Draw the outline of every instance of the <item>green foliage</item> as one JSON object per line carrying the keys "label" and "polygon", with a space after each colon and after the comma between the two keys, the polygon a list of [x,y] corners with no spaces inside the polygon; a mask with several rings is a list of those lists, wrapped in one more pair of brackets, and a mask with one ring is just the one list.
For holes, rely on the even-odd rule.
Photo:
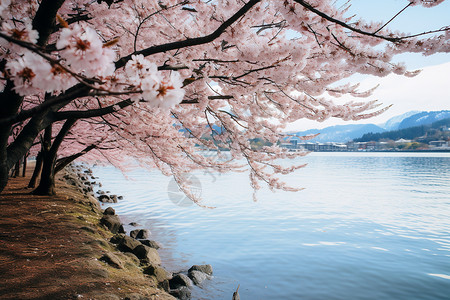
{"label": "green foliage", "polygon": [[353,140],[356,142],[364,142],[386,140],[397,140],[402,138],[412,140],[417,140],[423,143],[428,143],[429,141],[448,138],[450,132],[441,130],[443,128],[450,128],[450,117],[433,123],[429,125],[425,125],[413,127],[392,131],[385,132],[381,133],[369,133],[365,134],[360,138]]}

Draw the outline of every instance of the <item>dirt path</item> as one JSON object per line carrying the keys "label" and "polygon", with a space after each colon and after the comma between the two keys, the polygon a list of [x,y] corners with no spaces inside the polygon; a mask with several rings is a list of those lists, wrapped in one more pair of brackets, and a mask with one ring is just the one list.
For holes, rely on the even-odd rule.
{"label": "dirt path", "polygon": [[175,299],[163,291],[156,288],[153,279],[143,275],[138,266],[128,263],[124,269],[118,270],[98,260],[106,251],[114,251],[108,242],[112,234],[98,225],[101,217],[101,212],[92,200],[87,199],[73,187],[58,179],[58,196],[51,197],[30,195],[30,190],[25,188],[30,177],[12,178],[5,190],[0,196],[0,299],[123,299],[127,297],[131,299]]}

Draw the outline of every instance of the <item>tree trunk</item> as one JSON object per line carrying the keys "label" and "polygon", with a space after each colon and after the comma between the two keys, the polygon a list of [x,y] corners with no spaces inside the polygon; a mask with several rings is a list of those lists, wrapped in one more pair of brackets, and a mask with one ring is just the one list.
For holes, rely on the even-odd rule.
{"label": "tree trunk", "polygon": [[52,157],[51,152],[52,127],[52,125],[49,125],[45,130],[44,135],[42,142],[42,151],[41,149],[43,165],[42,163],[42,169],[40,181],[38,186],[32,193],[36,195],[54,195],[55,193],[54,186],[55,188],[54,173],[54,169],[55,157]]}
{"label": "tree trunk", "polygon": [[28,155],[27,155],[25,156],[24,156],[23,160],[23,164],[22,177],[26,177],[27,161],[27,159]]}
{"label": "tree trunk", "polygon": [[38,187],[33,191],[33,194],[38,195],[55,195],[55,169],[57,154],[59,148],[65,136],[66,136],[70,129],[77,120],[71,119],[67,119],[57,136],[55,138],[51,146],[52,125],[48,126],[45,131],[44,137],[43,158],[43,166],[42,170],[41,177]]}
{"label": "tree trunk", "polygon": [[21,160],[17,161],[12,172],[11,177],[14,178],[18,177],[20,172],[20,167],[21,161],[19,161]]}
{"label": "tree trunk", "polygon": [[[10,124],[4,124],[0,126],[0,194],[7,184],[9,175],[9,171],[13,164],[9,164],[7,152],[8,146],[8,139],[10,135],[12,127]],[[16,114],[22,102],[23,98],[16,94],[13,89],[14,85],[10,80],[7,80],[3,92],[0,92],[0,119],[9,117]],[[0,67],[3,68],[5,63],[4,60],[0,62]]]}
{"label": "tree trunk", "polygon": [[43,163],[42,154],[42,149],[38,154],[36,158],[36,162],[34,170],[31,178],[28,185],[28,188],[35,188],[37,180],[41,172]]}

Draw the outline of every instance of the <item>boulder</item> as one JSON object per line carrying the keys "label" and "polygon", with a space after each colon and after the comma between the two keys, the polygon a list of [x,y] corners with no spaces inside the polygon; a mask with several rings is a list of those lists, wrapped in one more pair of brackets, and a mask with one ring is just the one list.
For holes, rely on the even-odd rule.
{"label": "boulder", "polygon": [[128,224],[128,225],[136,227],[137,226],[139,226],[139,224],[135,222],[132,222]]}
{"label": "boulder", "polygon": [[118,233],[122,233],[125,234],[126,232],[122,224],[119,228],[119,229]]}
{"label": "boulder", "polygon": [[98,200],[101,202],[106,203],[117,203],[117,198],[113,198],[105,194],[101,194],[103,195],[98,196]]}
{"label": "boulder", "polygon": [[112,207],[108,207],[108,209],[107,207],[103,213],[105,215],[115,215],[115,211]]}
{"label": "boulder", "polygon": [[123,227],[119,218],[117,215],[105,215],[101,218],[100,223],[104,225],[113,233],[118,233],[121,231],[123,231]]}
{"label": "boulder", "polygon": [[183,300],[189,300],[191,297],[191,290],[188,288],[184,286],[182,286],[176,289],[172,289],[170,290],[170,294],[178,299]]}
{"label": "boulder", "polygon": [[212,275],[213,271],[212,266],[208,264],[206,265],[193,265],[188,271],[188,272],[195,271],[193,270],[199,271],[205,273],[209,275]]}
{"label": "boulder", "polygon": [[188,273],[189,278],[192,280],[195,285],[199,285],[200,284],[205,280],[209,278],[209,277],[210,276],[203,272],[195,270],[193,270]]}
{"label": "boulder", "polygon": [[115,244],[119,244],[124,237],[126,235],[122,234],[117,234],[113,236],[110,240],[111,243]]}
{"label": "boulder", "polygon": [[143,273],[148,275],[155,276],[155,277],[158,282],[159,283],[172,278],[172,275],[163,268],[159,266],[152,264],[151,264],[144,268]]}
{"label": "boulder", "polygon": [[110,200],[114,202],[112,203],[117,203],[118,201],[117,195],[110,195]]}
{"label": "boulder", "polygon": [[158,253],[156,249],[140,244],[133,249],[132,253],[133,253],[140,259],[148,263],[157,264],[157,265],[161,264],[161,260]]}
{"label": "boulder", "polygon": [[132,230],[130,233],[130,237],[137,239],[148,239],[149,235],[149,231],[146,229],[135,229],[137,230]]}
{"label": "boulder", "polygon": [[160,243],[157,242],[152,240],[145,239],[143,240],[139,240],[141,243],[152,248],[157,249],[161,248],[162,247]]}
{"label": "boulder", "polygon": [[115,255],[113,253],[107,252],[100,258],[100,260],[105,262],[114,267],[118,269],[123,269],[124,267],[122,261]]}
{"label": "boulder", "polygon": [[180,287],[190,287],[192,286],[192,282],[190,278],[187,276],[181,273],[176,273],[169,281],[169,285],[171,289],[176,289]]}
{"label": "boulder", "polygon": [[123,236],[123,238],[119,241],[118,246],[119,250],[120,250],[123,252],[133,252],[136,247],[142,245],[140,242],[132,238],[127,236]]}

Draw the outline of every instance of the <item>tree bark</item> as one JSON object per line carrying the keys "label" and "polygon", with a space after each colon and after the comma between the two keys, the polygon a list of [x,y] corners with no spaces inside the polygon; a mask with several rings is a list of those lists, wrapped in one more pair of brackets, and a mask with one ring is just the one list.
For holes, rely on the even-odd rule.
{"label": "tree bark", "polygon": [[[7,124],[0,126],[0,194],[7,184],[9,175],[9,171],[13,166],[15,162],[11,164],[8,163],[7,156],[8,139],[10,135],[12,128],[12,124]],[[0,119],[16,114],[22,102],[23,98],[14,92],[13,87],[14,87],[13,83],[9,80],[7,80],[6,85],[4,89],[0,94]],[[3,68],[5,61],[0,62],[0,67]]]}
{"label": "tree bark", "polygon": [[45,131],[44,137],[43,158],[43,164],[41,176],[40,181],[38,186],[32,193],[36,195],[55,195],[55,169],[57,153],[60,146],[64,138],[68,133],[71,127],[75,124],[76,120],[74,119],[67,119],[60,131],[54,140],[52,145],[51,143],[52,129],[52,125],[48,126]]}
{"label": "tree bark", "polygon": [[95,149],[97,146],[93,144],[87,147],[83,150],[78,153],[75,154],[67,157],[62,158],[56,161],[55,173],[56,174],[60,171],[66,166],[76,159],[87,153],[93,149]]}
{"label": "tree bark", "polygon": [[22,177],[26,177],[27,161],[27,156],[24,156],[23,161],[23,165],[22,163],[23,168],[22,173]]}
{"label": "tree bark", "polygon": [[52,159],[50,151],[51,149],[52,129],[52,125],[50,125],[45,129],[44,136],[42,142],[42,151],[41,149],[42,157],[42,162],[43,160],[41,176],[38,187],[31,194],[40,195],[55,195],[54,186],[54,174],[52,165],[54,164],[54,159]]}
{"label": "tree bark", "polygon": [[41,172],[43,163],[42,154],[42,149],[38,154],[36,158],[36,162],[34,170],[31,178],[28,185],[28,188],[35,188],[37,180]]}

